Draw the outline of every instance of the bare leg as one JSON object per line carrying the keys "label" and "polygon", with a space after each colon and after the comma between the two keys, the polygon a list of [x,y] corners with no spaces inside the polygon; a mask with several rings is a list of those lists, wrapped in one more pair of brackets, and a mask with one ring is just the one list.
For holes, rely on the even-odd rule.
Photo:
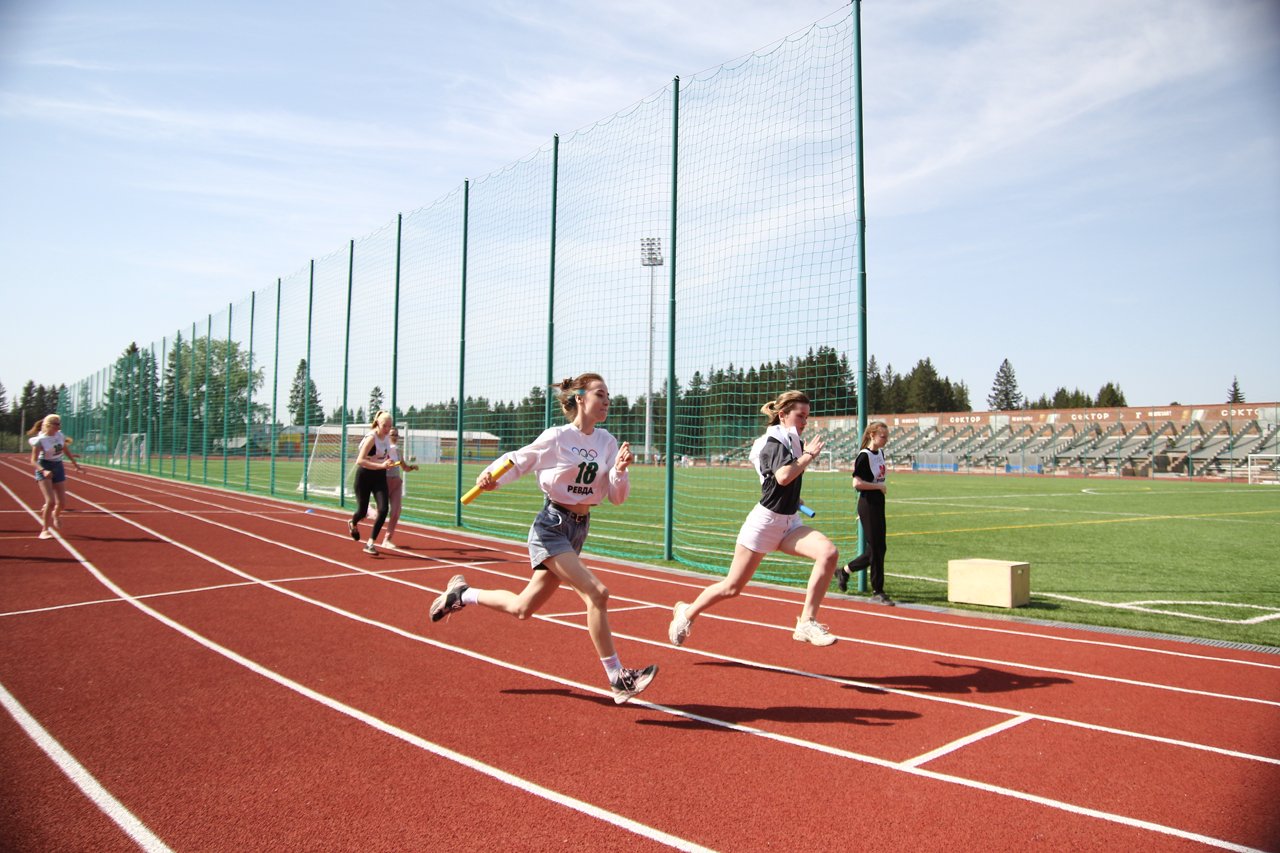
{"label": "bare leg", "polygon": [[814,529],[802,526],[787,536],[780,545],[780,550],[790,555],[807,557],[814,560],[814,565],[807,588],[806,597],[801,619],[807,621],[816,617],[838,562],[838,552],[835,546],[825,535]]}
{"label": "bare leg", "polygon": [[738,543],[729,571],[725,578],[705,588],[685,611],[685,617],[691,621],[699,614],[722,600],[735,597],[741,593],[766,555],[749,549]]}

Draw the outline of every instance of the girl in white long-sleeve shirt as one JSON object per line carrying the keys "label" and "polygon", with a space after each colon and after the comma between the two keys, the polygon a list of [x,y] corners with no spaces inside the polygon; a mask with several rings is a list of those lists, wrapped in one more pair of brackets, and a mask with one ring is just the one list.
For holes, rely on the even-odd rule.
{"label": "girl in white long-sleeve shirt", "polygon": [[[429,610],[433,623],[469,604],[477,604],[524,619],[536,613],[564,582],[573,588],[586,603],[588,630],[609,679],[615,703],[621,704],[645,689],[658,670],[655,664],[640,670],[623,668],[616,653],[607,617],[608,590],[582,562],[579,556],[588,532],[591,508],[607,498],[612,504],[623,504],[631,490],[627,470],[634,457],[627,442],[621,444],[598,424],[607,418],[610,398],[606,384],[598,374],[586,373],[557,385],[562,410],[571,423],[545,430],[533,443],[500,457],[480,474],[475,484],[486,491],[508,484],[533,471],[546,498],[529,531],[528,544],[533,576],[520,594],[505,590],[482,590],[469,587],[461,575],[454,576]],[[510,471],[494,477],[510,461]]]}

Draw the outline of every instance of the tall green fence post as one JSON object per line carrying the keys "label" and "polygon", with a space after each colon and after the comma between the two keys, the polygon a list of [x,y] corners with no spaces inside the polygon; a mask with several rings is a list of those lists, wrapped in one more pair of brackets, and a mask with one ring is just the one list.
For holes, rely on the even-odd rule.
{"label": "tall green fence post", "polygon": [[398,212],[397,217],[395,266],[394,275],[393,332],[391,403],[391,411],[393,423],[398,423],[399,419],[398,398],[398,351],[400,320],[401,252],[402,254],[402,214]]}
{"label": "tall green fence post", "polygon": [[157,389],[159,382],[159,368],[155,351],[154,341],[151,345],[151,358],[149,367],[148,386],[148,412],[146,430],[146,448],[147,452],[146,469],[149,475],[152,471],[152,459],[156,450],[152,441],[153,429],[155,425],[155,409]]}
{"label": "tall green fence post", "polygon": [[467,275],[469,220],[469,179],[464,184],[462,252],[460,293],[461,297],[459,347],[459,388],[457,404],[456,433],[456,464],[454,505],[455,509],[455,526],[462,526],[462,505],[460,501],[463,491],[462,487],[463,475],[463,441],[465,413],[466,320],[467,306]]}
{"label": "tall green fence post", "polygon": [[666,402],[667,414],[665,451],[664,526],[664,560],[673,560],[674,486],[674,467],[672,460],[674,445],[675,417],[675,345],[676,301],[678,164],[679,142],[679,105],[680,77],[673,78],[672,149],[670,212],[668,339],[668,370]]}
{"label": "tall green fence post", "polygon": [[227,334],[225,345],[225,362],[223,382],[223,432],[222,445],[223,489],[227,488],[229,484],[228,470],[229,466],[229,402],[231,390],[231,344],[232,334],[233,304],[229,304]]}
{"label": "tall green fence post", "polygon": [[546,378],[544,388],[545,400],[543,429],[552,427],[554,398],[550,390],[555,381],[554,376],[555,302],[557,235],[558,174],[559,135],[555,134],[553,138],[551,199],[549,292]]}
{"label": "tall green fence post", "polygon": [[[868,413],[866,365],[867,361],[867,327],[866,258],[865,247],[866,225],[864,182],[862,84],[860,49],[860,0],[851,0],[853,6],[852,49],[854,118],[855,122],[854,153],[856,176],[855,212],[857,255],[857,303],[859,350],[857,384],[858,434],[860,442],[867,425]],[[858,556],[866,552],[866,546],[863,525],[859,519],[858,524]],[[867,571],[858,572],[857,591],[862,594],[867,588]]]}
{"label": "tall green fence post", "polygon": [[340,463],[339,472],[339,506],[345,507],[345,493],[349,399],[349,381],[350,337],[352,305],[354,256],[354,238],[349,243],[348,281],[344,339],[344,353],[341,428]]}
{"label": "tall green fence post", "polygon": [[275,495],[276,489],[277,444],[278,438],[276,430],[278,419],[279,342],[281,299],[282,284],[279,277],[277,283],[273,375],[272,408],[270,431],[271,440],[270,457],[270,476],[269,491],[271,495]]}
{"label": "tall green fence post", "polygon": [[308,300],[306,358],[305,380],[303,393],[304,409],[303,440],[301,450],[303,469],[303,501],[308,500],[309,484],[309,471],[308,456],[310,436],[311,362],[312,325],[313,319],[314,291],[314,271],[315,263],[313,258],[310,263],[308,293]]}
{"label": "tall green fence post", "polygon": [[253,353],[256,312],[256,290],[251,295],[248,360],[245,378],[246,388],[245,452],[245,491],[250,492],[251,444],[253,401]]}
{"label": "tall green fence post", "polygon": [[209,399],[211,391],[212,313],[207,316],[207,327],[205,343],[206,355],[203,388],[202,419],[202,483],[208,483],[209,429]]}
{"label": "tall green fence post", "polygon": [[194,401],[195,387],[194,383],[195,373],[195,359],[196,355],[195,348],[197,329],[196,325],[193,321],[190,345],[190,368],[188,376],[187,424],[186,461],[186,478],[189,483],[192,477],[192,441],[194,429]]}

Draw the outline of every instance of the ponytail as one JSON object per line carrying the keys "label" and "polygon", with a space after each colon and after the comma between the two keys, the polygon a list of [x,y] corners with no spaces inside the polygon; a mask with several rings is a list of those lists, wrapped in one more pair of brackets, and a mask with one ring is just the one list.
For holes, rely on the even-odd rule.
{"label": "ponytail", "polygon": [[761,412],[769,419],[767,424],[771,426],[779,423],[782,417],[798,404],[810,405],[810,400],[803,392],[796,390],[789,390],[784,392],[775,399],[761,406]]}
{"label": "ponytail", "polygon": [[576,417],[578,409],[578,398],[585,395],[585,390],[590,383],[596,381],[604,382],[603,377],[596,373],[584,373],[575,377],[565,378],[558,383],[550,386],[556,393],[557,399],[566,418],[571,420]]}

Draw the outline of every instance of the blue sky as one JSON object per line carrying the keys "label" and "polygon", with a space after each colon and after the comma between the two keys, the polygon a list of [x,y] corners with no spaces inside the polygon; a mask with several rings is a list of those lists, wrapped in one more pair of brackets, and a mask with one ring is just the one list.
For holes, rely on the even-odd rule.
{"label": "blue sky", "polygon": [[[195,4],[0,0],[0,240],[6,310],[0,322],[0,379],[12,397],[26,380],[69,384],[110,363],[131,339],[145,343],[230,304],[412,211],[569,133],[628,107],[669,83],[763,47],[843,8],[839,2],[507,2],[503,0],[417,4],[308,2]],[[1235,375],[1251,402],[1280,400],[1280,5],[1270,0],[1082,0],[1068,4],[999,0],[864,0],[862,7],[867,184],[870,351],[902,372],[927,355],[943,375],[968,383],[974,408],[982,409],[1001,359],[1011,359],[1023,392],[1034,397],[1063,385],[1094,393],[1106,381],[1118,382],[1131,405],[1220,402]]]}

